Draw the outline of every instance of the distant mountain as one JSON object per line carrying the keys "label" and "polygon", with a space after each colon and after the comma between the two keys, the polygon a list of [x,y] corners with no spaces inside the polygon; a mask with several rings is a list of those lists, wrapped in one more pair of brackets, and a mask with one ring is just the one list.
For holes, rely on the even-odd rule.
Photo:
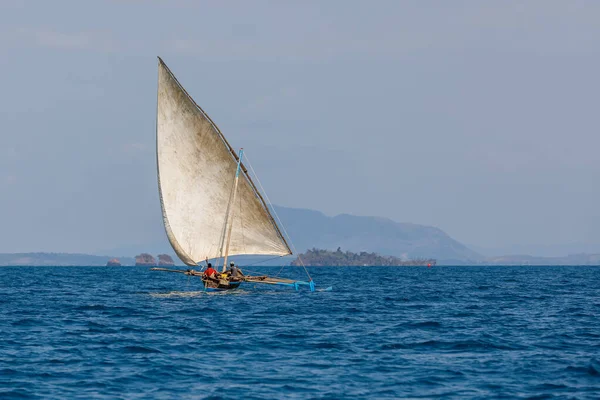
{"label": "distant mountain", "polygon": [[357,216],[345,214],[329,217],[318,211],[274,206],[275,211],[280,218],[299,252],[314,248],[334,250],[339,247],[354,252],[375,252],[382,255],[399,257],[404,259],[427,258],[434,258],[445,264],[458,263],[477,263],[483,261],[484,257],[455,240],[438,228],[410,223],[399,223],[386,218]]}

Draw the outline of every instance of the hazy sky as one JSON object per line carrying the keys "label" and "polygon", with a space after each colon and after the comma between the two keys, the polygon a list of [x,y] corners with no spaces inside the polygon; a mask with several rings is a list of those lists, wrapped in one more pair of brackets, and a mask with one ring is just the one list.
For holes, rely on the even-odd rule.
{"label": "hazy sky", "polygon": [[398,221],[435,225],[469,246],[501,249],[566,244],[600,252],[600,98],[600,1],[568,1],[262,1],[5,1],[0,2],[0,216],[0,252],[37,251],[94,252],[149,240],[161,226],[155,171],[155,125],[157,54],[162,57],[196,101],[211,115],[234,147],[244,147],[272,201],[278,205],[317,209],[329,214],[382,215]]}

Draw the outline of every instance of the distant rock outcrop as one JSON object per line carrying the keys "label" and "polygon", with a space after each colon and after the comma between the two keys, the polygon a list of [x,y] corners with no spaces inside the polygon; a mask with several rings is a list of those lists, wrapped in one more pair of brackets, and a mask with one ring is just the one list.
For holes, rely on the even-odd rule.
{"label": "distant rock outcrop", "polygon": [[147,253],[143,253],[138,255],[135,257],[135,265],[138,266],[157,266],[155,258],[151,255]]}
{"label": "distant rock outcrop", "polygon": [[171,256],[170,256],[166,254],[159,254],[158,257],[158,265],[161,266],[174,266],[174,262]]}
{"label": "distant rock outcrop", "polygon": [[121,266],[121,262],[116,258],[112,258],[107,262],[106,266]]}

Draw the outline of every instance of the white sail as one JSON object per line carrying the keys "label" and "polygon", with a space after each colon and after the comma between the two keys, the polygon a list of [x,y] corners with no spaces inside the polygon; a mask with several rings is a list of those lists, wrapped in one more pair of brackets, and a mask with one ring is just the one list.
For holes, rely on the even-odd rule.
{"label": "white sail", "polygon": [[[159,188],[164,224],[170,243],[180,259],[188,265],[195,265],[201,261],[222,256],[222,246],[227,215],[237,164],[237,156],[218,128],[182,87],[163,61],[159,57],[158,78],[157,126],[157,159]],[[233,218],[229,248],[229,255],[249,254],[288,255],[291,251],[264,202],[247,173],[246,169],[242,166],[243,180],[240,176],[235,203],[231,205]]]}

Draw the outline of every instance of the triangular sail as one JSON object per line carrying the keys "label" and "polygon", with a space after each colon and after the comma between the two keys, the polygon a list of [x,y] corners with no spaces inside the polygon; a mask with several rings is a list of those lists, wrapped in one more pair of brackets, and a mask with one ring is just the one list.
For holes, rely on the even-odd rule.
{"label": "triangular sail", "polygon": [[[165,228],[171,245],[182,261],[189,265],[195,265],[201,261],[222,256],[221,247],[228,205],[233,186],[237,162],[237,156],[216,125],[185,91],[163,61],[159,57],[157,117],[157,158],[159,190]],[[233,215],[232,232],[228,255],[252,254],[287,255],[292,253],[263,200],[243,166],[243,180],[240,176],[235,204],[230,204]]]}

